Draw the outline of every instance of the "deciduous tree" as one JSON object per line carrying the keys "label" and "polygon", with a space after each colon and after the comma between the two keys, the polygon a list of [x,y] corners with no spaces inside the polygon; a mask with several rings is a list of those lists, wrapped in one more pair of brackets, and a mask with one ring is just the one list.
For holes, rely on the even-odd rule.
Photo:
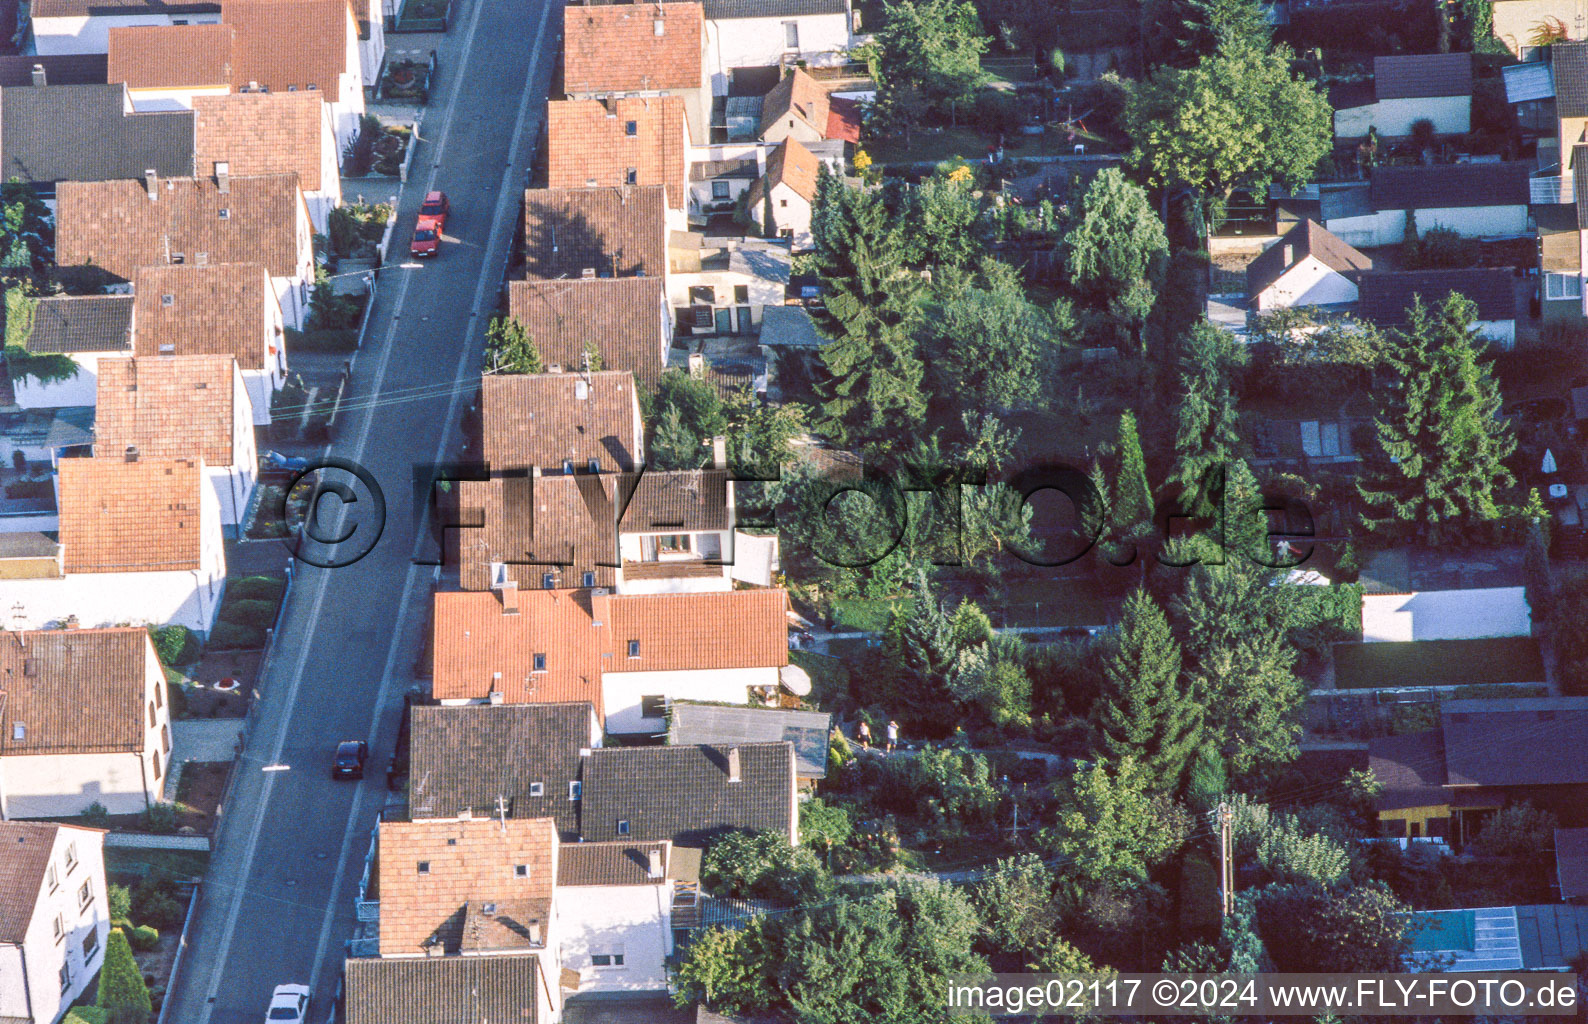
{"label": "deciduous tree", "polygon": [[979,62],[988,44],[973,4],[965,0],[899,0],[888,5],[886,22],[878,33],[878,102],[887,108],[897,107],[895,92],[901,90],[917,93],[929,109],[952,115],[957,106],[968,101],[985,77]]}
{"label": "deciduous tree", "polygon": [[1146,879],[1148,869],[1169,857],[1183,844],[1192,826],[1188,815],[1167,797],[1152,795],[1160,787],[1152,772],[1127,755],[1110,768],[1102,762],[1082,763],[1061,789],[1054,824],[1039,833],[1044,846],[1069,859],[1069,872],[1087,881],[1108,883]]}

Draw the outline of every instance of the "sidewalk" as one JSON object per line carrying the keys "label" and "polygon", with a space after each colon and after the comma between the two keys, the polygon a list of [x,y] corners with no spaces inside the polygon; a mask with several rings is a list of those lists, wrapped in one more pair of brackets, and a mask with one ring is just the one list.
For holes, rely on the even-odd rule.
{"label": "sidewalk", "polygon": [[243,723],[242,718],[215,718],[171,721],[173,747],[170,758],[172,770],[168,773],[162,799],[169,803],[175,800],[182,771],[188,762],[211,763],[231,762],[237,754]]}

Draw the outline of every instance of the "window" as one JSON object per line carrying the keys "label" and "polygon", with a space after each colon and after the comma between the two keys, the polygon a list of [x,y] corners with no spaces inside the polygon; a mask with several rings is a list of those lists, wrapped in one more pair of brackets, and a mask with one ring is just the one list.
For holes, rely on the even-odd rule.
{"label": "window", "polygon": [[52,923],[52,931],[55,942],[59,943],[64,940],[65,934],[64,918],[58,913]]}
{"label": "window", "polygon": [[430,872],[430,861],[421,861],[417,863],[417,873],[421,875],[428,875]]}
{"label": "window", "polygon": [[222,220],[230,220],[230,214],[229,209],[225,208],[218,209],[218,217]]}
{"label": "window", "polygon": [[614,950],[609,952],[592,953],[591,958],[592,965],[596,967],[622,967],[624,963],[624,955],[622,951]]}
{"label": "window", "polygon": [[729,181],[716,180],[711,183],[712,193],[713,200],[724,201],[731,199],[731,189]]}
{"label": "window", "polygon": [[147,706],[149,727],[152,728],[156,725],[156,708],[154,702],[150,701]]}
{"label": "window", "polygon": [[162,727],[162,751],[166,753],[170,752],[170,727],[168,723]]}
{"label": "window", "polygon": [[665,696],[642,696],[640,703],[642,718],[660,718],[665,717],[667,701]]}
{"label": "window", "polygon": [[26,737],[26,724],[21,722],[13,723],[13,741],[23,741]]}
{"label": "window", "polygon": [[529,865],[525,864],[517,864],[514,869],[515,877],[528,879],[530,876],[530,872]]}
{"label": "window", "polygon": [[799,46],[798,23],[793,21],[783,22],[786,49],[797,50]]}
{"label": "window", "polygon": [[91,880],[85,879],[78,891],[78,899],[80,908],[86,909],[93,902],[93,893]]}
{"label": "window", "polygon": [[539,673],[546,671],[546,655],[543,653],[537,653],[533,655],[533,671]]}
{"label": "window", "polygon": [[97,922],[94,926],[89,928],[81,943],[82,954],[86,965],[98,950],[99,944]]}
{"label": "window", "polygon": [[157,685],[155,688],[155,702],[157,707],[163,707],[163,695],[164,685]]}
{"label": "window", "polygon": [[156,782],[162,777],[161,766],[161,756],[159,751],[153,751],[152,756],[153,777]]}
{"label": "window", "polygon": [[640,640],[630,640],[628,643],[628,658],[640,658]]}
{"label": "window", "polygon": [[630,834],[630,824],[628,820],[619,819],[616,824],[617,835],[626,836]]}
{"label": "window", "polygon": [[1581,298],[1582,290],[1582,280],[1577,274],[1545,274],[1545,298],[1552,300]]}
{"label": "window", "polygon": [[595,586],[595,572],[583,572],[582,579],[582,585],[587,588]]}
{"label": "window", "polygon": [[747,285],[736,285],[734,288],[734,299],[737,304],[749,303],[749,291]]}
{"label": "window", "polygon": [[689,535],[663,535],[658,538],[657,542],[658,550],[664,553],[687,553],[692,549]]}
{"label": "window", "polygon": [[569,801],[575,801],[580,800],[582,793],[582,782],[577,780],[569,781]]}
{"label": "window", "polygon": [[637,185],[637,169],[633,168],[627,168],[625,175],[625,183],[629,185]]}
{"label": "window", "polygon": [[172,253],[170,256],[170,262],[174,265],[180,265],[185,263],[185,256],[181,253]]}
{"label": "window", "polygon": [[633,120],[628,120],[625,125],[625,135],[628,137],[637,137],[637,121]]}
{"label": "window", "polygon": [[781,199],[779,202],[781,208],[787,208],[788,204],[788,199]]}
{"label": "window", "polygon": [[555,588],[555,575],[552,573],[545,573],[543,576],[543,589],[550,590]]}
{"label": "window", "polygon": [[63,993],[70,989],[71,985],[71,974],[69,964],[63,963],[59,972],[59,977],[61,988]]}
{"label": "window", "polygon": [[78,859],[75,841],[71,841],[68,845],[65,852],[65,859],[68,875],[76,868]]}
{"label": "window", "polygon": [[48,866],[47,875],[48,891],[53,892],[57,889],[59,884],[57,867],[52,863]]}
{"label": "window", "polygon": [[529,796],[534,797],[542,797],[544,794],[544,784],[541,782],[531,782],[529,785]]}

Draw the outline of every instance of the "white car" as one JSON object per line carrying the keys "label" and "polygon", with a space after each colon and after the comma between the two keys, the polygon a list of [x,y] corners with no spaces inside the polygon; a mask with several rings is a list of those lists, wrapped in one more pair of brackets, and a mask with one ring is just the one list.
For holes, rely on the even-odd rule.
{"label": "white car", "polygon": [[306,1021],[311,989],[307,985],[284,984],[276,987],[273,993],[266,1018],[266,1024],[302,1024]]}

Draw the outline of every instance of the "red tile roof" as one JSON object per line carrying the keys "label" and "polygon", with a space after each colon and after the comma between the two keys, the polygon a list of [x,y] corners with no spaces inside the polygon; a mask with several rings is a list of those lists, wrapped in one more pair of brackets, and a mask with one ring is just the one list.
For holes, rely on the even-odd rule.
{"label": "red tile roof", "polygon": [[663,369],[667,309],[663,280],[659,277],[639,278],[607,278],[509,282],[508,304],[510,315],[523,324],[546,364],[572,370],[581,366],[584,351],[588,345],[600,355],[602,369],[631,371],[642,383],[655,384]]}
{"label": "red tile roof", "polygon": [[239,86],[254,82],[273,91],[286,92],[293,86],[301,90],[313,86],[334,101],[340,98],[340,73],[359,74],[359,65],[348,66],[349,37],[355,32],[352,9],[347,0],[222,0],[222,23],[235,27],[237,42]]}
{"label": "red tile roof", "polygon": [[[548,185],[555,189],[626,185],[666,185],[670,208],[681,211],[687,202],[684,100],[675,96],[656,97],[625,97],[606,100],[551,101],[547,106],[547,137]],[[635,134],[627,132],[632,122]]]}
{"label": "red tile roof", "polygon": [[750,187],[747,201],[753,210],[762,201],[768,191],[781,183],[786,184],[807,201],[814,201],[820,162],[805,146],[793,139],[786,139],[772,151],[767,160],[767,172]]}
{"label": "red tile roof", "polygon": [[571,4],[564,8],[564,88],[568,95],[692,89],[702,88],[704,77],[704,43],[702,6],[698,3],[660,3],[639,5],[586,6]]}
{"label": "red tile roof", "polygon": [[321,188],[323,156],[329,125],[325,113],[325,94],[318,91],[277,92],[272,91],[194,97],[196,173],[202,176],[214,175],[217,163],[228,162],[231,175],[244,176],[297,172],[302,190],[313,193]]}
{"label": "red tile roof", "polygon": [[[254,263],[152,266],[140,267],[135,277],[136,356],[232,355],[242,370],[263,370],[267,355],[266,324],[275,320],[270,312],[277,302],[265,268]],[[267,343],[279,345],[279,338]]]}
{"label": "red tile roof", "polygon": [[481,413],[483,454],[493,473],[531,468],[560,469],[564,460],[572,460],[582,472],[590,459],[598,459],[604,471],[633,471],[644,457],[643,440],[634,375],[625,370],[608,370],[592,374],[486,375],[482,380]]}
{"label": "red tile roof", "polygon": [[136,26],[114,27],[109,29],[107,81],[125,83],[129,89],[170,88],[231,87],[236,83],[235,29],[222,23],[194,25]]}
{"label": "red tile roof", "polygon": [[16,632],[0,631],[0,748],[0,756],[43,754],[142,752],[146,738],[145,695],[148,689],[153,652],[147,630],[141,626]]}
{"label": "red tile roof", "polygon": [[178,459],[140,459],[130,462],[119,456],[62,459],[58,468],[60,537],[66,573],[152,572],[202,569],[201,494],[205,484],[198,462]]}
{"label": "red tile roof", "polygon": [[646,186],[534,189],[525,192],[524,229],[526,278],[581,277],[587,270],[602,276],[663,276],[667,269],[666,189],[660,184]]}
{"label": "red tile roof", "polygon": [[[95,436],[95,454],[110,457],[120,457],[132,446],[145,458],[177,458],[198,453],[210,467],[233,465],[238,399],[246,395],[238,378],[235,359],[229,355],[194,355],[158,357],[101,359],[98,364]],[[252,423],[251,409],[241,421]]]}
{"label": "red tile roof", "polygon": [[[683,671],[782,666],[788,665],[788,594],[779,588],[716,592],[610,596],[608,600],[613,657],[605,662],[606,671]],[[640,642],[639,658],[626,657],[631,640]]]}

